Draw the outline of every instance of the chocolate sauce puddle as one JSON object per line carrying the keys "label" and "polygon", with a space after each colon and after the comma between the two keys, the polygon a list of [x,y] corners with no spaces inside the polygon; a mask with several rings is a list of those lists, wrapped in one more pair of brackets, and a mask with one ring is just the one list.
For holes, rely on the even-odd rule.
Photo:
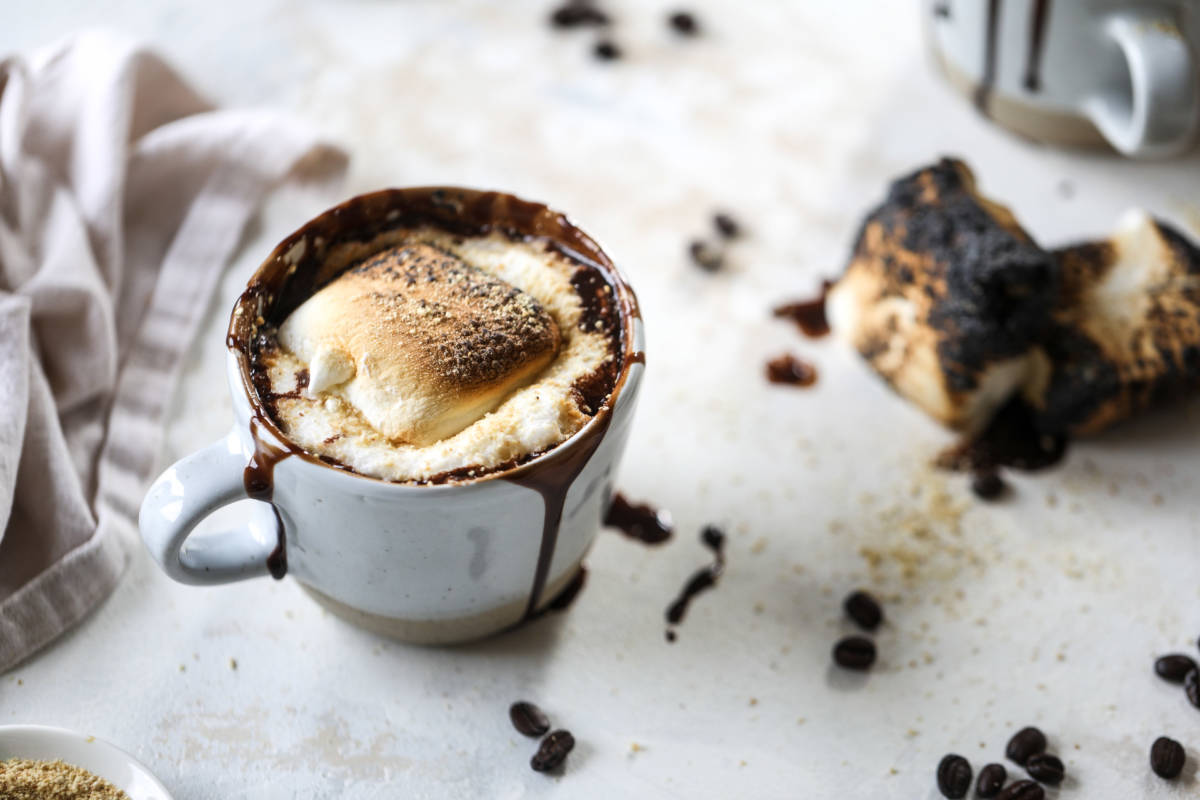
{"label": "chocolate sauce puddle", "polygon": [[568,440],[526,466],[518,474],[503,479],[536,491],[542,496],[544,512],[538,559],[529,599],[524,615],[525,620],[533,618],[544,590],[557,542],[567,492],[600,444],[611,421],[611,406],[605,403],[591,422],[579,433],[577,441]]}
{"label": "chocolate sauce puddle", "polygon": [[[935,465],[944,469],[974,473],[976,484],[985,481],[995,487],[994,482],[1001,466],[1026,471],[1038,471],[1060,463],[1068,448],[1069,438],[1062,434],[1047,434],[1037,429],[1032,411],[1020,398],[1014,398],[1001,408],[982,432],[948,448],[938,455]],[[992,493],[976,491],[982,496]],[[997,489],[996,497],[1003,489]]]}
{"label": "chocolate sauce puddle", "polygon": [[1030,33],[1030,42],[1027,54],[1026,68],[1022,84],[1031,92],[1041,92],[1041,64],[1046,30],[1049,13],[1050,0],[1034,0],[1033,11]]}
{"label": "chocolate sauce puddle", "polygon": [[975,91],[973,99],[977,109],[985,115],[989,115],[989,107],[996,77],[997,45],[1001,0],[988,0],[984,47],[984,63],[979,84]]}
{"label": "chocolate sauce puddle", "polygon": [[772,383],[806,387],[814,385],[817,380],[818,374],[815,366],[790,354],[784,354],[768,361],[766,365],[766,377]]}
{"label": "chocolate sauce puddle", "polygon": [[725,534],[714,526],[706,526],[701,534],[701,543],[713,552],[714,560],[711,564],[695,572],[684,586],[680,593],[667,609],[665,615],[668,626],[665,637],[669,643],[677,640],[674,628],[682,622],[695,596],[714,587],[725,569],[725,557],[724,552]]}
{"label": "chocolate sauce puddle", "polygon": [[775,317],[788,319],[795,323],[805,335],[811,338],[818,338],[826,335],[831,331],[825,311],[825,304],[829,289],[834,285],[834,281],[822,280],[820,292],[817,297],[806,300],[798,301],[781,305],[772,310]]}
{"label": "chocolate sauce puddle", "polygon": [[625,496],[618,492],[613,497],[608,511],[602,523],[607,527],[618,529],[627,537],[649,545],[657,545],[669,541],[673,532],[673,526],[670,515],[647,504],[636,504],[629,502]]}
{"label": "chocolate sauce puddle", "polygon": [[256,415],[251,419],[250,428],[255,450],[243,473],[243,484],[246,494],[249,498],[268,503],[271,507],[276,520],[276,546],[268,556],[266,562],[269,573],[278,581],[287,574],[286,539],[283,522],[277,507],[273,504],[274,480],[274,469],[279,462],[291,455],[292,451],[279,448],[263,440],[260,434],[263,424],[261,418]]}

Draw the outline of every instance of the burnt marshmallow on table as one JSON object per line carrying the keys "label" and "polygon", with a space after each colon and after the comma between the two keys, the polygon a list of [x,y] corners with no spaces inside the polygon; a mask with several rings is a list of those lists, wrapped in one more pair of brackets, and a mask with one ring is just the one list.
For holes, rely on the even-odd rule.
{"label": "burnt marshmallow on table", "polygon": [[957,430],[974,431],[983,427],[993,413],[1018,389],[1026,373],[1031,347],[1047,326],[1058,283],[1058,267],[1054,260],[1033,242],[1008,210],[977,193],[973,174],[961,161],[945,159],[894,182],[885,201],[868,215],[859,231],[848,268],[827,296],[827,313],[833,333],[849,341],[893,388],[938,421]]}
{"label": "burnt marshmallow on table", "polygon": [[971,171],[961,161],[945,159],[893,182],[886,200],[868,215],[859,232],[846,271],[828,293],[826,309],[833,333],[851,344],[896,391],[946,426],[971,434],[979,433],[1005,404],[1018,400],[1028,407],[1035,429],[1043,434],[1088,435],[1200,385],[1200,250],[1172,227],[1140,211],[1128,212],[1110,238],[1046,252],[1023,230],[1009,210],[979,194]]}

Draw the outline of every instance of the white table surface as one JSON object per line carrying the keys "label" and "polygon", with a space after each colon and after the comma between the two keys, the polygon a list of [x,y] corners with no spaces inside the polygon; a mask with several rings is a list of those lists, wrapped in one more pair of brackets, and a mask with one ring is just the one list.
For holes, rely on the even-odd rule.
{"label": "white table surface", "polygon": [[[570,611],[506,636],[459,649],[421,649],[384,641],[327,616],[289,580],[197,589],[171,583],[138,548],[121,587],[81,628],[0,679],[0,720],[84,729],[132,751],[181,799],[471,797],[935,797],[933,770],[946,751],[964,752],[977,768],[1002,756],[1005,739],[1021,724],[1042,725],[1069,770],[1061,798],[1187,797],[1197,793],[1200,714],[1150,671],[1156,653],[1192,649],[1200,627],[1200,535],[1195,488],[1200,472],[1200,404],[1171,410],[1074,447],[1060,469],[1014,480],[1016,497],[994,506],[972,500],[963,477],[938,474],[927,465],[949,436],[889,393],[854,356],[829,341],[807,341],[768,313],[775,302],[809,295],[820,277],[839,271],[861,214],[881,197],[887,180],[942,153],[960,153],[975,166],[984,189],[1006,201],[1045,244],[1103,234],[1126,206],[1141,205],[1200,234],[1200,158],[1149,165],[1034,146],[992,128],[934,78],[913,3],[692,1],[708,34],[684,43],[665,30],[660,0],[612,0],[626,60],[606,66],[590,59],[588,33],[554,34],[543,23],[551,2],[274,2],[124,0],[27,4],[5,11],[3,51],[31,47],[87,24],[117,25],[152,40],[218,103],[288,107],[345,143],[354,156],[347,194],[383,186],[449,183],[501,188],[571,211],[619,260],[640,294],[650,343],[647,381],[619,486],[671,510],[679,528],[674,541],[654,550],[604,531],[588,558],[589,583]],[[276,198],[227,274],[176,400],[163,465],[223,434],[231,418],[220,365],[226,316],[239,287],[274,242],[332,199],[293,194]],[[849,630],[840,599],[860,584],[887,598],[879,665],[862,679],[830,669],[830,645]],[[718,589],[697,599],[675,645],[664,642],[663,609],[707,554],[695,537],[711,521],[731,531],[728,571]],[[580,742],[560,778],[528,770],[535,744],[512,731],[505,709],[519,697],[536,701]],[[698,274],[683,252],[716,207],[731,210],[750,229],[723,275]],[[810,391],[767,385],[764,360],[786,350],[816,361],[822,378]],[[1148,745],[1163,732],[1184,741],[1190,755],[1186,779],[1170,786],[1148,772]]]}

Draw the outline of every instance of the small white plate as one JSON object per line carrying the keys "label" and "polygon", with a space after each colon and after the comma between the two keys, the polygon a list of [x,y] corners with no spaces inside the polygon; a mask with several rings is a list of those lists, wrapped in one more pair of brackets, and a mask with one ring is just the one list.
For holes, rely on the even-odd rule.
{"label": "small white plate", "polygon": [[128,795],[133,800],[172,800],[171,796],[149,770],[128,753],[113,745],[94,737],[67,730],[43,726],[13,725],[0,727],[0,761],[16,758],[36,760],[60,760],[83,768],[105,779]]}

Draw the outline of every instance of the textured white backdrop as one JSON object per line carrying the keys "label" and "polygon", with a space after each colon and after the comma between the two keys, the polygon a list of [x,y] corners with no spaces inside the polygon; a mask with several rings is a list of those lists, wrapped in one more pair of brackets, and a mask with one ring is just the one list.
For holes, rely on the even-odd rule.
{"label": "textured white backdrop", "polygon": [[[973,502],[962,478],[931,472],[929,459],[950,437],[897,400],[833,342],[809,342],[768,314],[775,302],[804,296],[841,266],[860,217],[894,175],[948,152],[973,163],[985,190],[1009,202],[1030,230],[1050,244],[1104,233],[1124,207],[1141,204],[1200,235],[1200,157],[1151,166],[1033,146],[990,127],[937,81],[923,52],[919,17],[908,2],[693,2],[708,34],[684,43],[667,32],[660,0],[612,0],[626,60],[606,66],[589,58],[589,33],[554,34],[543,24],[550,2],[176,2],[125,0],[111,3],[48,2],[6,11],[0,49],[28,48],[85,25],[110,24],[148,37],[222,105],[274,104],[310,118],[346,143],[354,158],[348,191],[439,182],[506,189],[569,210],[620,261],[641,296],[649,341],[646,389],[619,485],[674,512],[678,536],[654,550],[604,532],[589,558],[590,580],[570,613],[478,646],[434,651],[388,643],[327,617],[289,581],[200,589],[171,584],[140,551],[120,589],[81,629],[0,680],[0,721],[59,725],[88,731],[132,750],[183,800],[333,797],[935,797],[933,769],[948,749],[981,764],[1001,757],[1007,735],[1027,722],[1042,726],[1069,769],[1062,798],[1186,797],[1197,790],[1198,712],[1150,671],[1156,652],[1191,648],[1200,628],[1200,532],[1194,487],[1200,472],[1198,406],[1173,410],[1075,447],[1060,470],[1015,481],[1017,497],[994,507]],[[219,437],[230,420],[221,363],[226,314],[246,277],[277,240],[333,198],[293,195],[276,200],[228,273],[177,400],[163,464]],[[839,611],[842,595],[862,584],[889,598],[877,669],[859,681],[829,669],[829,646],[850,629]],[[697,600],[674,646],[663,641],[662,609],[706,555],[695,535],[709,521],[731,530],[728,571],[720,587]],[[535,745],[510,729],[505,710],[518,697],[536,701],[580,742],[561,779],[534,774],[526,766]],[[724,275],[697,274],[683,252],[715,207],[728,208],[749,228]],[[816,361],[822,378],[811,391],[769,386],[762,378],[762,361],[787,349]],[[1172,788],[1148,773],[1148,746],[1162,732],[1180,738],[1190,751],[1187,780]]]}

